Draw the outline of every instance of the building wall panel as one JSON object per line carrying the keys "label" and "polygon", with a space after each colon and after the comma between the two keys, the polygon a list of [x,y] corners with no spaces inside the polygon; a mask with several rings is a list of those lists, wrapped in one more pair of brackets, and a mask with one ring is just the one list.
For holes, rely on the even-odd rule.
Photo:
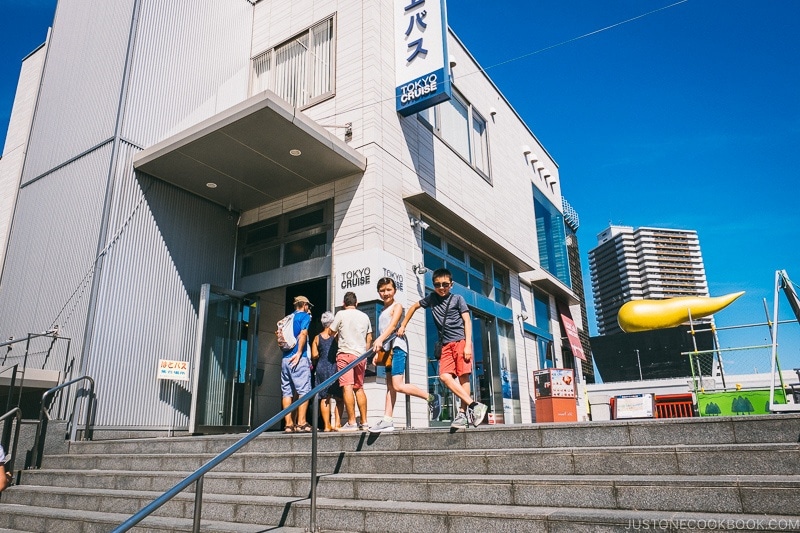
{"label": "building wall panel", "polygon": [[[135,147],[122,142],[104,259],[99,283],[91,346],[85,368],[96,379],[98,394],[97,425],[105,426],[187,427],[190,402],[187,383],[178,383],[174,400],[169,385],[155,380],[158,359],[193,361],[195,345],[200,288],[203,283],[231,287],[237,216],[220,207],[146,175],[134,175],[132,164]],[[125,391],[126,402],[118,402],[117,391]]]}
{"label": "building wall panel", "polygon": [[73,339],[72,354],[81,354],[86,316],[103,204],[103,186],[106,180],[111,150],[110,143],[20,189],[8,250],[8,254],[0,284],[0,338],[20,338],[31,332],[43,332],[58,323],[61,336]]}
{"label": "building wall panel", "polygon": [[76,0],[60,0],[57,7],[42,84],[22,181],[26,183],[113,137],[120,100],[120,91],[128,45],[134,0],[122,0],[111,2],[92,2]]}
{"label": "building wall panel", "polygon": [[13,215],[21,178],[27,146],[47,48],[44,44],[23,61],[9,123],[3,155],[0,159],[0,271],[1,273]]}
{"label": "building wall panel", "polygon": [[185,0],[166,2],[158,0],[141,0],[122,137],[143,148],[195,124],[245,99],[247,95],[252,17],[252,6],[247,2],[221,2],[210,0],[193,1]]}

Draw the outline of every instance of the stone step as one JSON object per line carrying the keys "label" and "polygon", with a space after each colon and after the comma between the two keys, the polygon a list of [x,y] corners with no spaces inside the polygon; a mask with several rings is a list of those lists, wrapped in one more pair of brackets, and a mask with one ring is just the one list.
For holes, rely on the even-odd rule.
{"label": "stone step", "polygon": [[[779,514],[795,507],[800,490],[800,476],[578,476],[544,475],[485,476],[469,475],[378,475],[334,474],[321,476],[316,492],[319,497],[380,501],[389,498],[411,502],[490,503],[498,505],[588,507],[608,509],[748,513]],[[36,501],[47,502],[50,497],[58,499],[84,494],[90,497],[89,503],[79,503],[77,497],[70,506],[93,510],[114,509],[113,498],[126,497],[129,491],[146,495],[137,506],[141,507],[178,483],[187,474],[175,473],[132,475],[128,472],[43,472],[31,472],[30,484],[22,485],[7,493],[5,502],[23,504]],[[308,474],[248,474],[228,475],[209,473],[204,480],[204,496],[241,496],[246,500],[254,496],[307,498],[311,488]],[[113,502],[105,505],[96,499],[108,496]]]}
{"label": "stone step", "polygon": [[[531,532],[566,533],[629,532],[633,530],[680,530],[695,531],[711,529],[733,531],[773,530],[800,531],[800,516],[727,513],[669,512],[633,510],[613,510],[547,506],[537,507],[521,507],[494,505],[423,503],[394,501],[366,502],[354,500],[318,498],[316,525],[323,531],[351,531],[401,533],[412,531],[438,533],[462,533],[466,531],[490,531],[494,533],[522,533]],[[127,519],[126,515],[113,513],[49,509],[0,504],[0,526],[32,532],[73,531],[80,533],[92,533],[105,531]],[[278,527],[252,523],[240,524],[203,518],[201,531],[231,532],[279,531],[298,532],[309,525],[309,501],[288,501]],[[153,515],[132,531],[190,531],[191,520]]]}
{"label": "stone step", "polygon": [[[21,533],[59,533],[63,532],[78,533],[106,533],[127,520],[130,515],[102,512],[89,512],[81,510],[59,509],[44,507],[34,507],[0,503],[0,526],[8,529],[0,529],[0,533],[7,531]],[[295,527],[260,524],[237,523],[212,520],[202,520],[200,531],[208,533],[262,533],[266,531],[284,533],[303,533],[308,530],[303,526]],[[192,519],[155,516],[150,516],[129,531],[137,533],[159,533],[184,531],[189,532],[193,531]]]}
{"label": "stone step", "polygon": [[[374,435],[366,433],[319,433],[319,451],[359,451],[370,450],[403,451],[426,449],[529,448],[642,446],[654,443],[665,445],[740,444],[755,443],[797,443],[800,438],[800,414],[735,417],[668,419],[625,421],[602,421],[587,423],[527,424],[504,426],[483,426],[465,431],[452,432],[446,428],[433,428],[402,430]],[[84,441],[70,443],[70,453],[162,454],[217,454],[239,440],[243,435],[232,434],[209,437],[182,437],[126,440]],[[311,434],[288,434],[267,432],[248,444],[242,451],[252,453],[279,452],[309,452]]]}
{"label": "stone step", "polygon": [[[322,452],[318,455],[318,473],[346,472],[398,474],[409,473],[429,474],[468,471],[478,474],[516,474],[522,472],[562,472],[566,475],[745,475],[755,473],[766,475],[800,475],[800,444],[779,443],[775,444],[748,444],[664,446],[628,446],[623,449],[602,447],[505,449],[473,449],[458,451],[421,449],[399,453],[388,453],[384,451]],[[42,469],[77,470],[129,470],[137,472],[184,471],[193,472],[213,458],[211,454],[158,455],[154,454],[122,455],[100,454],[51,455]],[[279,473],[310,472],[310,456],[309,452],[265,453],[239,452],[219,465],[215,472],[275,472]]]}

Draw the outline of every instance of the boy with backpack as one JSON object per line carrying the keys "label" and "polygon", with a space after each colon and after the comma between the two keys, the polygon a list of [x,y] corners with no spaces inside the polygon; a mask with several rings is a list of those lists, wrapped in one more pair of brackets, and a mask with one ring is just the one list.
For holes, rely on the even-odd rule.
{"label": "boy with backpack", "polygon": [[462,296],[451,293],[452,284],[452,274],[448,269],[440,268],[433,272],[434,291],[411,306],[397,331],[399,337],[404,336],[406,327],[416,310],[420,308],[430,309],[439,330],[439,340],[441,344],[441,355],[439,359],[439,380],[456,396],[461,400],[459,412],[450,425],[452,429],[468,428],[471,423],[475,428],[483,422],[488,410],[487,406],[474,400],[471,394],[470,378],[472,370],[473,347],[472,342],[472,324],[468,307]]}
{"label": "boy with backpack", "polygon": [[[296,399],[311,391],[311,375],[309,353],[308,331],[311,321],[310,309],[313,304],[304,296],[296,296],[294,300],[294,313],[285,319],[279,322],[277,334],[279,345],[284,352],[281,367],[281,378],[282,408],[286,408]],[[306,419],[308,402],[306,401],[297,408],[295,423],[291,412],[285,416],[285,432],[310,432],[311,428]]]}

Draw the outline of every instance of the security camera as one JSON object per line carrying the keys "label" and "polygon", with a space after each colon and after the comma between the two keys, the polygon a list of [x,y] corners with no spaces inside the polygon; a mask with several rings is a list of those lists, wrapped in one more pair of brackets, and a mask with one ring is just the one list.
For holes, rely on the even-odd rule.
{"label": "security camera", "polygon": [[412,216],[411,218],[410,216],[410,223],[411,227],[416,227],[418,226],[424,230],[426,230],[429,228],[429,224],[423,221],[422,220]]}
{"label": "security camera", "polygon": [[412,270],[415,274],[419,275],[424,274],[428,272],[428,270],[424,265],[423,263],[421,263],[413,265]]}

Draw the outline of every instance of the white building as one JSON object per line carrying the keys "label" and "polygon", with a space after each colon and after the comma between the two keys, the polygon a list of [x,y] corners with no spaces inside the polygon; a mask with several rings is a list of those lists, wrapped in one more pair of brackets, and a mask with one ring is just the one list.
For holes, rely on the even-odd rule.
{"label": "white building", "polygon": [[[400,299],[410,305],[431,287],[430,269],[447,265],[472,309],[476,358],[476,396],[490,406],[492,422],[518,423],[532,421],[531,372],[541,366],[560,366],[561,341],[557,302],[581,324],[577,297],[570,288],[558,166],[454,34],[433,23],[439,1],[273,0],[216,2],[208,0],[84,2],[60,0],[48,41],[25,61],[8,136],[16,155],[2,158],[2,187],[16,198],[0,213],[11,221],[0,287],[0,336],[17,338],[58,327],[61,340],[56,351],[30,353],[28,364],[60,372],[60,381],[85,374],[97,381],[97,431],[138,432],[151,430],[218,431],[255,426],[280,410],[279,353],[273,332],[296,294],[315,302],[315,317],[341,304],[344,291],[356,290],[363,309],[374,318],[379,310],[375,281],[391,274],[401,286]],[[406,117],[397,112],[397,73],[412,60],[414,36],[423,35],[428,57],[441,56],[440,85],[452,80],[452,99]],[[418,312],[408,330],[411,352],[410,381],[439,392],[436,362],[427,358],[437,332],[429,318]],[[190,381],[155,379],[160,359],[188,362]],[[384,386],[374,377],[366,386],[372,418],[382,414]],[[440,420],[428,421],[425,402],[413,401],[413,425],[448,424],[449,409]],[[16,349],[6,365],[18,361],[22,351]],[[401,397],[396,413],[405,412]]]}
{"label": "white building", "polygon": [[598,235],[598,245],[588,252],[598,333],[604,335],[622,332],[616,320],[619,309],[626,301],[644,299],[662,299],[681,296],[709,296],[708,289],[697,231],[646,227],[635,229],[630,226],[611,226]]}

